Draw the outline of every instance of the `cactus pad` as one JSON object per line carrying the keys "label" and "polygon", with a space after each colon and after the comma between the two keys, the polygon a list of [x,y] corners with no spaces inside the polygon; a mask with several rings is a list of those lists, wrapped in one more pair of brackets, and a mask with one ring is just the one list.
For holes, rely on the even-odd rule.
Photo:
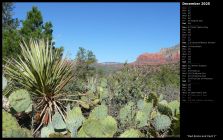
{"label": "cactus pad", "polygon": [[77,130],[82,124],[85,119],[82,114],[80,107],[74,107],[73,109],[67,112],[67,116],[66,121],[67,127],[71,133],[72,132],[74,128],[75,129]]}
{"label": "cactus pad", "polygon": [[3,137],[15,137],[19,138],[26,137],[32,137],[31,133],[32,132],[27,129],[23,128],[22,129],[19,125],[16,119],[17,118],[15,118],[10,114],[3,110],[2,111],[3,114],[2,119],[2,129]]}
{"label": "cactus pad", "polygon": [[31,98],[30,95],[27,90],[21,89],[14,91],[9,97],[9,101],[11,106],[15,111],[20,112],[26,111],[30,106],[30,104],[32,104]]}
{"label": "cactus pad", "polygon": [[108,109],[107,106],[102,104],[103,105],[100,105],[94,108],[91,113],[90,112],[89,118],[101,119],[105,119],[103,118],[107,117],[108,113]]}
{"label": "cactus pad", "polygon": [[127,130],[119,136],[122,138],[136,138],[143,137],[143,134],[138,130],[132,129],[128,129],[130,130]]}
{"label": "cactus pad", "polygon": [[156,117],[155,118],[153,121],[153,123],[152,123],[156,131],[165,130],[169,128],[171,124],[171,121],[169,117],[165,115],[160,115]]}
{"label": "cactus pad", "polygon": [[112,137],[115,133],[117,130],[117,124],[116,120],[112,117],[111,116],[107,116],[106,118],[98,120],[93,118],[91,118],[85,121],[82,127],[83,127],[83,130],[86,135],[90,137]]}

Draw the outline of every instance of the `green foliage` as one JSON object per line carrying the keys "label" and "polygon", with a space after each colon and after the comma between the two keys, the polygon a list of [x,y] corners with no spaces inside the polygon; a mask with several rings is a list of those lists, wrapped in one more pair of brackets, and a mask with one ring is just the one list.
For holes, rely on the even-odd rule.
{"label": "green foliage", "polygon": [[171,107],[170,109],[167,105],[160,103],[159,103],[157,107],[158,111],[162,114],[166,115],[170,117],[172,116],[172,112]]}
{"label": "green foliage", "polygon": [[163,98],[165,98],[168,102],[174,100],[178,100],[179,98],[180,88],[180,77],[179,68],[179,64],[171,64],[167,65],[161,65],[158,70],[151,72],[149,72],[146,79],[145,80],[147,84],[147,87],[149,90],[150,91],[158,93],[159,95],[162,94]]}
{"label": "green foliage", "polygon": [[170,128],[171,122],[170,118],[168,116],[164,115],[160,115],[156,117],[155,118],[152,123],[152,124],[154,127],[156,131],[165,130]]}
{"label": "green foliage", "polygon": [[159,98],[158,100],[158,98],[157,94],[153,92],[151,92],[147,97],[146,95],[145,100],[148,102],[152,102],[154,107],[157,106]]}
{"label": "green foliage", "polygon": [[43,20],[42,16],[41,11],[39,11],[37,7],[33,6],[31,10],[32,11],[27,12],[27,14],[26,18],[22,23],[23,27],[21,29],[21,33],[23,36],[26,42],[29,41],[30,36],[31,37],[36,40],[37,39],[39,39],[43,37],[42,35],[43,25]]}
{"label": "green foliage", "polygon": [[[19,46],[19,44],[21,40],[25,40],[25,42],[27,42],[32,38],[37,40],[43,38],[48,39],[51,44],[52,41],[52,45],[54,49],[54,51],[58,50],[62,56],[63,48],[55,48],[53,40],[53,26],[51,22],[46,22],[44,25],[41,12],[37,7],[33,6],[31,10],[32,11],[27,12],[26,20],[22,21],[22,25],[21,29],[17,29],[19,26],[19,20],[17,19],[13,19],[12,17],[13,13],[13,3],[4,3],[3,6],[3,11],[2,16],[3,14],[3,21],[2,19],[3,25],[3,57],[6,61],[9,58],[13,58],[17,59],[17,55],[20,54],[21,50]],[[5,63],[5,61],[2,62]]]}
{"label": "green foliage", "polygon": [[97,90],[100,102],[102,102],[102,101],[107,99],[109,97],[108,94],[109,92],[107,86],[107,80],[103,78],[102,78],[99,86],[97,86]]}
{"label": "green foliage", "polygon": [[30,98],[30,94],[27,90],[21,89],[19,90],[17,90],[12,93],[9,97],[9,102],[12,108],[17,112],[21,112],[25,111],[29,108],[32,103],[31,96]]}
{"label": "green foliage", "polygon": [[[17,29],[18,25],[19,27],[19,23],[18,19],[13,19],[12,17],[13,15],[14,3],[9,2],[5,2],[3,3],[2,4],[2,42],[2,51],[3,59],[8,59],[12,57],[15,57],[20,50],[19,47],[19,33]],[[5,64],[5,61],[3,61],[3,64]]]}
{"label": "green foliage", "polygon": [[87,88],[89,92],[94,93],[95,93],[97,89],[96,90],[97,83],[97,79],[93,77],[89,78],[87,80],[86,90]]}
{"label": "green foliage", "polygon": [[168,66],[162,66],[161,69],[157,74],[157,78],[161,83],[162,86],[164,86],[172,84],[176,86],[179,86],[180,82],[179,71],[176,71],[172,69],[168,68]]}
{"label": "green foliage", "polygon": [[31,133],[32,132],[27,129],[23,128],[22,129],[19,125],[16,119],[17,118],[15,118],[10,114],[3,110],[2,111],[2,126],[3,130],[2,128],[3,137],[13,137],[18,138],[25,137],[23,138],[28,137],[32,137]]}
{"label": "green foliage", "polygon": [[96,56],[94,55],[92,51],[88,50],[83,49],[85,48],[79,47],[79,49],[76,55],[75,62],[76,60],[76,70],[78,73],[77,72],[77,77],[82,80],[85,81],[87,80],[87,77],[92,76],[95,74],[95,68],[90,65],[94,63],[98,60],[96,60]]}
{"label": "green foliage", "polygon": [[125,104],[129,101],[132,101],[136,103],[138,99],[139,99],[145,94],[143,93],[146,85],[144,84],[144,80],[141,72],[134,68],[130,68],[127,66],[124,67],[124,68],[109,76],[108,79],[109,83],[109,87],[108,87],[112,93],[114,102],[120,107],[123,105],[121,104]]}
{"label": "green foliage", "polygon": [[137,138],[144,137],[144,135],[138,130],[134,129],[131,129],[127,130],[118,137],[125,138]]}
{"label": "green foliage", "polygon": [[4,61],[3,62],[3,64],[7,63],[5,61],[10,61],[11,58],[13,58],[17,59],[17,56],[18,54],[21,50],[19,46],[20,36],[18,30],[14,29],[15,28],[11,28],[9,29],[3,30],[2,35],[2,56]]}
{"label": "green foliage", "polygon": [[14,10],[13,4],[15,3],[9,2],[5,2],[3,3],[2,4],[2,25],[3,29],[10,28],[15,28],[15,22],[13,18],[12,20],[13,12],[13,8]]}

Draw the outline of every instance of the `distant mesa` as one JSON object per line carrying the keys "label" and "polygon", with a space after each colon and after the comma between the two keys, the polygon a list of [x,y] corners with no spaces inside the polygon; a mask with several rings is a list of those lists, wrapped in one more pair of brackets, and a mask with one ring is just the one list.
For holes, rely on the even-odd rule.
{"label": "distant mesa", "polygon": [[130,64],[137,65],[158,65],[163,64],[176,63],[180,61],[180,45],[178,45],[180,44],[176,45],[170,48],[164,48],[160,49],[160,52],[154,53],[144,53],[138,56],[136,61]]}

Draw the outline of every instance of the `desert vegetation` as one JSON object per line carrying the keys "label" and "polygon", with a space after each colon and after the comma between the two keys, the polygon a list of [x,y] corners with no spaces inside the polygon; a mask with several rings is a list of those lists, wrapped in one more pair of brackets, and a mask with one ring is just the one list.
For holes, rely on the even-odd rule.
{"label": "desert vegetation", "polygon": [[[133,67],[126,64],[121,70],[111,73],[107,76],[98,76],[100,75],[91,71],[95,68],[86,69],[86,65],[90,64],[83,56],[83,61],[78,59],[70,62],[60,56],[59,52],[52,49],[52,46],[47,41],[41,40],[30,40],[30,43],[21,42],[21,55],[17,59],[12,59],[5,64],[3,68],[3,94],[5,92],[3,110],[3,136],[7,137],[99,137],[156,137],[179,136],[179,72],[176,65]],[[82,69],[83,64],[84,75],[78,72]]]}

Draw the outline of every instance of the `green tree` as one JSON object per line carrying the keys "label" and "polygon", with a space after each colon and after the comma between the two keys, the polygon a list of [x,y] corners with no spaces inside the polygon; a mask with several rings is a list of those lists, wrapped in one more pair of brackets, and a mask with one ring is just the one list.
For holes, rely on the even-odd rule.
{"label": "green tree", "polygon": [[44,30],[43,33],[44,38],[48,38],[51,42],[53,38],[52,36],[53,30],[53,28],[52,30],[53,26],[51,22],[46,22],[44,26],[43,27]]}
{"label": "green tree", "polygon": [[55,42],[53,40],[53,24],[49,21],[50,22],[45,22],[45,24],[44,24],[41,12],[37,7],[33,6],[31,10],[31,11],[28,12],[27,15],[26,19],[21,23],[23,23],[23,27],[22,27],[20,32],[24,40],[27,41],[32,37],[34,39],[42,39],[40,38],[48,39],[50,44],[51,42],[54,50],[58,49],[61,55],[59,56],[62,56],[63,52],[63,47],[57,48],[55,46]]}
{"label": "green tree", "polygon": [[18,27],[19,23],[18,19],[14,19],[12,18],[13,14],[13,11],[14,7],[12,2],[3,2],[2,5],[2,26],[3,30],[12,29],[16,29]]}
{"label": "green tree", "polygon": [[22,22],[23,27],[21,29],[21,31],[20,31],[23,38],[26,42],[28,42],[31,36],[34,39],[38,39],[43,38],[43,20],[41,12],[39,11],[37,7],[33,6],[31,10],[31,11],[28,12],[25,20],[23,21]]}
{"label": "green tree", "polygon": [[[15,55],[20,51],[19,46],[19,33],[17,29],[19,25],[19,21],[18,19],[14,19],[12,18],[13,14],[13,3],[5,2],[3,3],[2,4],[2,39],[2,53],[3,59],[10,58],[13,56],[17,56]],[[5,63],[5,61],[2,62]]]}
{"label": "green tree", "polygon": [[92,66],[93,63],[97,62],[96,57],[93,53],[93,52],[89,50],[85,50],[84,48],[80,47],[79,48],[79,49],[76,55],[75,61],[76,59],[77,66],[76,66],[78,74],[77,73],[78,77],[79,78],[85,81],[86,80],[88,76],[93,76],[95,73],[95,67]]}
{"label": "green tree", "polygon": [[20,55],[20,49],[19,44],[22,39],[26,42],[27,42],[32,38],[36,40],[37,39],[43,39],[41,38],[48,39],[53,45],[53,50],[57,50],[58,48],[61,58],[63,53],[64,48],[63,47],[57,48],[55,46],[55,42],[53,42],[53,26],[51,22],[47,22],[44,24],[41,12],[37,7],[33,6],[31,10],[27,12],[27,14],[26,18],[22,23],[22,27],[18,30],[19,23],[18,19],[12,19],[13,11],[13,3],[3,3],[3,7],[2,14],[3,18],[2,21],[3,27],[2,25],[3,31],[3,56],[4,60],[5,58],[16,57],[19,53]]}

